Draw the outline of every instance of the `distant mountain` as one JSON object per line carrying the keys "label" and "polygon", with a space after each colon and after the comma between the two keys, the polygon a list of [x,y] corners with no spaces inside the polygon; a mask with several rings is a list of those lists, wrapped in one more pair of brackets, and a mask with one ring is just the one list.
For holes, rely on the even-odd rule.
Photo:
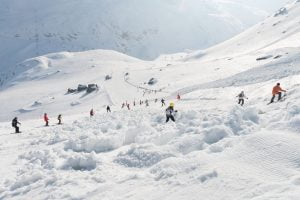
{"label": "distant mountain", "polygon": [[68,51],[80,51],[96,49],[110,49],[143,59],[153,59],[162,54],[180,52],[186,49],[199,49],[206,48],[229,38],[263,19],[271,12],[283,5],[287,0],[263,0],[257,1],[235,0],[208,0],[202,1],[180,0],[153,0],[149,1],[131,0],[71,0],[46,0],[42,1],[36,0],[19,1],[15,0],[1,0],[0,7],[0,73],[10,66],[29,58],[53,52]]}
{"label": "distant mountain", "polygon": [[276,53],[271,51],[277,50],[277,53],[283,55],[287,48],[299,48],[300,44],[300,30],[299,26],[300,22],[300,0],[296,0],[280,9],[272,15],[263,21],[245,31],[234,37],[230,39],[212,47],[205,50],[201,50],[191,53],[184,59],[188,60],[201,59],[214,59],[215,57],[238,56],[242,56],[248,54],[256,54],[260,52],[262,53],[269,54]]}

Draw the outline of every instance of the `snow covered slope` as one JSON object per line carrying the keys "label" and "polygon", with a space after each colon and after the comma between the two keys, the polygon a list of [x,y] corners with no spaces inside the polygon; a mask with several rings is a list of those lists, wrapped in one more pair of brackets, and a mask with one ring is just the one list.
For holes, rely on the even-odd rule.
{"label": "snow covered slope", "polygon": [[[81,199],[138,200],[143,199],[190,200],[204,198],[210,200],[298,200],[300,195],[300,146],[300,49],[297,41],[300,1],[287,5],[287,10],[280,15],[269,17],[266,21],[232,40],[203,52],[165,55],[154,61],[148,62],[136,59],[113,51],[101,50],[73,53],[64,52],[45,55],[27,60],[12,68],[9,74],[11,79],[0,92],[0,161],[3,166],[0,170],[0,199]],[[165,123],[164,107],[152,100],[163,97],[167,98],[167,103],[174,102],[177,110],[176,123]],[[282,101],[267,105],[270,100],[272,87],[279,81],[283,88],[288,90]],[[67,89],[90,83],[97,83],[100,89],[89,94],[85,92],[66,93]],[[18,116],[22,123],[21,134],[8,134],[13,132],[9,121],[14,116]],[[236,96],[243,89],[248,98],[244,107],[237,105]],[[50,127],[43,127],[42,115],[46,111],[50,117]],[[133,101],[150,99],[150,106],[141,105],[133,106]],[[55,125],[58,113],[63,113],[63,126]],[[132,110],[121,109],[121,103],[128,101]],[[87,115],[92,106],[96,110],[96,114],[92,119]],[[105,108],[107,104],[112,105],[112,113],[106,113]],[[288,27],[292,34],[281,34]],[[158,81],[152,85],[147,82],[152,78]],[[177,93],[181,94],[181,100],[174,100]],[[261,34],[252,35],[260,30]],[[106,81],[106,75],[112,76]],[[233,46],[238,42],[241,46]],[[278,25],[272,26],[279,21]]]}
{"label": "snow covered slope", "polygon": [[[271,51],[275,49],[278,50],[286,48],[300,47],[300,30],[299,26],[300,22],[300,18],[299,14],[300,10],[299,6],[294,6],[294,3],[291,3],[277,11],[275,14],[269,17],[264,21],[258,24],[246,31],[233,38],[211,48],[207,50],[194,53],[190,54],[186,59],[196,59],[205,57],[207,59],[211,59],[215,57],[226,56],[239,56],[239,55],[259,53],[263,54],[265,53],[268,57],[267,53],[270,52],[270,54],[276,54],[276,52],[272,52]],[[296,4],[300,3],[296,0]],[[278,55],[281,52],[277,52]]]}
{"label": "snow covered slope", "polygon": [[[89,0],[85,1],[77,0],[70,1],[52,0],[43,1],[31,0],[22,1],[14,0],[1,0],[0,7],[0,78],[5,79],[1,74],[5,70],[26,59],[54,52],[67,51],[81,51],[97,49],[112,49],[135,57],[153,59],[163,53],[171,53],[180,52],[186,49],[196,49],[208,47],[231,37],[261,20],[271,12],[283,5],[288,0],[270,0],[252,1],[244,0],[226,1],[222,0],[198,1],[169,0],[165,1],[156,0],[148,1],[129,0],[125,1],[107,0]],[[272,2],[270,7],[266,2]]]}

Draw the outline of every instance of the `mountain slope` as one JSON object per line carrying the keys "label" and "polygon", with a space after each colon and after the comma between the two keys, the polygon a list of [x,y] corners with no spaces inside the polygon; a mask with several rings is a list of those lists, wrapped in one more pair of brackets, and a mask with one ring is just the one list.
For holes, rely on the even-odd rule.
{"label": "mountain slope", "polygon": [[93,0],[83,1],[42,1],[30,0],[23,2],[12,0],[2,0],[0,7],[0,41],[1,45],[0,50],[0,73],[26,59],[54,52],[67,51],[81,51],[97,49],[112,49],[135,57],[152,59],[163,53],[173,53],[182,51],[189,48],[194,49],[205,48],[227,39],[238,33],[262,19],[268,14],[266,10],[270,11],[281,6],[286,0],[272,1],[272,9],[260,3],[252,3],[250,7],[247,2],[242,0],[236,1],[184,1],[180,0],[170,1],[154,1],[144,2],[135,0],[123,1]]}
{"label": "mountain slope", "polygon": [[[299,0],[294,3],[288,4],[287,6],[283,7],[279,10],[273,15],[269,17],[264,21],[258,24],[246,31],[233,38],[228,40],[205,51],[201,51],[191,54],[187,59],[199,58],[212,59],[213,57],[228,56],[236,56],[246,54],[269,52],[275,49],[279,49],[299,47],[300,45],[300,41],[299,37],[300,31],[299,27],[300,19],[299,14],[298,14],[300,10],[299,6],[295,6],[294,4],[299,4]],[[208,57],[204,57],[207,53]]]}
{"label": "mountain slope", "polygon": [[[282,36],[281,31],[275,31],[269,40],[272,25],[278,21],[278,17],[273,17],[266,20],[263,26],[255,27],[256,31],[262,29],[260,36],[248,43],[253,33],[251,30],[217,47],[188,55],[184,53],[163,56],[154,61],[148,62],[136,59],[113,51],[99,50],[73,53],[65,52],[50,54],[26,60],[11,70],[14,76],[0,92],[0,161],[2,165],[0,172],[0,199],[62,199],[66,200],[83,199],[136,200],[196,200],[203,198],[210,200],[297,200],[300,195],[300,152],[299,148],[300,140],[300,48],[294,44],[297,29],[293,29],[293,34]],[[300,3],[296,2],[287,6],[288,13],[279,18],[283,22],[274,27],[274,31],[297,26]],[[167,97],[167,103],[175,102],[176,116],[176,123],[165,123],[165,107],[153,100]],[[91,93],[81,92],[66,94],[67,87],[74,88],[79,84],[97,83],[100,89]],[[278,81],[287,92],[281,100],[269,105],[272,88]],[[22,134],[8,134],[13,132],[10,121],[13,116],[18,116],[21,123]],[[241,91],[245,91],[247,98],[244,106],[237,105],[236,96]],[[41,116],[46,111],[50,118],[50,127],[45,127]],[[150,99],[148,107],[144,104],[133,106],[133,101]],[[56,125],[58,113],[63,115],[63,125]],[[131,110],[121,109],[121,104],[126,102],[130,104]],[[89,110],[93,107],[97,114],[93,117],[89,117]],[[106,113],[105,105],[111,105],[113,113]],[[236,46],[230,47],[235,42],[246,45],[241,49]],[[174,99],[178,92],[181,96],[180,100]],[[111,79],[105,81],[106,75],[111,75]],[[150,78],[154,78],[153,84],[148,84]],[[231,52],[223,51],[231,48]]]}

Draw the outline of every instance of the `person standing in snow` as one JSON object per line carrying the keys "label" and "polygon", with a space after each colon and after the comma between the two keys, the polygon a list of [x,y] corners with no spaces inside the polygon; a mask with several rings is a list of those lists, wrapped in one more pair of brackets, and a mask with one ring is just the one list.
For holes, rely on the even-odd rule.
{"label": "person standing in snow", "polygon": [[165,106],[165,100],[163,99],[161,99],[162,107]]}
{"label": "person standing in snow", "polygon": [[109,105],[108,104],[106,108],[107,112],[107,113],[111,113],[111,110]]}
{"label": "person standing in snow", "polygon": [[90,111],[90,117],[93,117],[94,115],[94,110],[92,108]]}
{"label": "person standing in snow", "polygon": [[57,118],[58,120],[58,125],[61,125],[62,123],[62,115],[60,113]]}
{"label": "person standing in snow", "polygon": [[286,90],[284,90],[280,87],[280,83],[277,83],[276,86],[273,87],[272,94],[273,95],[271,99],[270,103],[273,103],[276,95],[278,95],[278,101],[280,101],[282,96],[282,92],[286,92]]}
{"label": "person standing in snow", "polygon": [[149,105],[149,101],[147,100],[149,99],[145,100],[146,107],[150,106]]}
{"label": "person standing in snow", "polygon": [[18,120],[16,116],[12,121],[12,127],[16,128],[15,129],[15,133],[20,133],[18,125],[18,124],[22,125],[21,124]]}
{"label": "person standing in snow", "polygon": [[121,106],[122,110],[125,106],[125,103],[122,103],[122,108]]}
{"label": "person standing in snow", "polygon": [[45,125],[45,126],[49,126],[49,119],[47,113],[44,113],[44,120],[46,124]]}
{"label": "person standing in snow", "polygon": [[175,122],[175,118],[174,115],[177,111],[178,110],[174,110],[174,103],[170,103],[170,106],[165,110],[166,112],[166,124],[170,119],[174,122]]}
{"label": "person standing in snow", "polygon": [[242,92],[240,93],[235,97],[238,97],[238,105],[239,103],[242,107],[244,104],[245,100],[243,99],[247,98],[245,99],[249,99],[245,96],[244,91],[240,91]]}
{"label": "person standing in snow", "polygon": [[127,109],[130,110],[130,104],[127,104]]}
{"label": "person standing in snow", "polygon": [[180,100],[181,98],[181,97],[178,93],[177,95],[177,100]]}

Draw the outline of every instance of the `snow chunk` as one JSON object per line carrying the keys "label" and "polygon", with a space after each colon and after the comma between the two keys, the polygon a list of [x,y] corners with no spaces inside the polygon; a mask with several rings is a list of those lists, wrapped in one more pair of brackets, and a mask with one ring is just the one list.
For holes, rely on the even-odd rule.
{"label": "snow chunk", "polygon": [[65,145],[64,149],[67,150],[71,150],[77,152],[88,152],[86,153],[94,152],[98,153],[110,151],[118,148],[122,146],[123,144],[123,139],[119,137],[115,136],[90,136],[86,136],[82,135],[77,138],[71,139],[65,143]]}
{"label": "snow chunk", "polygon": [[205,173],[199,177],[198,176],[198,181],[199,179],[202,183],[206,182],[211,179],[218,177],[218,175],[217,171],[213,170],[213,171]]}
{"label": "snow chunk", "polygon": [[201,137],[200,138],[198,134],[196,135],[189,135],[174,139],[174,140],[168,143],[168,145],[170,145],[174,147],[177,151],[183,154],[188,154],[195,151],[203,150],[204,148],[204,143]]}
{"label": "snow chunk", "polygon": [[141,145],[143,146],[132,145],[128,151],[119,153],[117,157],[114,161],[115,162],[127,167],[136,168],[143,168],[152,166],[164,159],[168,158],[169,157],[173,157],[174,155],[163,151],[156,148],[152,145]]}
{"label": "snow chunk", "polygon": [[97,162],[94,154],[82,154],[80,155],[74,155],[68,158],[65,162],[62,168],[65,169],[71,169],[83,171],[90,171],[96,168],[97,164]]}
{"label": "snow chunk", "polygon": [[19,156],[19,159],[23,159],[28,161],[29,164],[41,166],[45,168],[46,169],[50,169],[57,168],[57,162],[59,159],[59,158],[55,152],[48,150],[42,150],[44,151],[39,150],[37,151],[31,151],[23,154]]}
{"label": "snow chunk", "polygon": [[227,127],[223,126],[214,126],[216,127],[209,128],[204,131],[204,141],[209,144],[213,144],[216,143],[229,135],[232,135],[232,133]]}
{"label": "snow chunk", "polygon": [[259,112],[256,108],[252,107],[249,107],[244,109],[239,106],[235,106],[231,111],[228,118],[227,123],[226,121],[225,125],[228,126],[235,135],[243,135],[251,133],[255,127],[259,124]]}

